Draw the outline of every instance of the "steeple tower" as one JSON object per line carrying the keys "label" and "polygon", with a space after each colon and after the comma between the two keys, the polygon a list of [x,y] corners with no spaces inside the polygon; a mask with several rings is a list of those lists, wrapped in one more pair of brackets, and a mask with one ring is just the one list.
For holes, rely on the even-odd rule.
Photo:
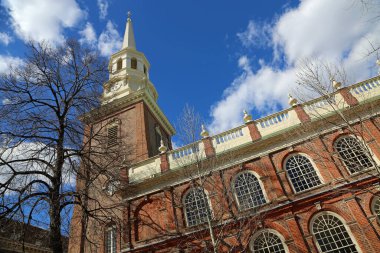
{"label": "steeple tower", "polygon": [[125,48],[136,49],[135,39],[134,34],[132,22],[131,17],[131,12],[128,12],[128,17],[127,21],[126,26],[122,48],[123,49]]}
{"label": "steeple tower", "polygon": [[127,135],[127,128],[129,132],[129,138],[136,138],[136,142],[128,144],[135,147],[136,153],[136,157],[135,161],[146,159],[157,154],[161,139],[171,147],[170,138],[175,132],[173,127],[168,120],[157,104],[158,94],[153,84],[150,80],[149,75],[150,65],[144,54],[136,49],[135,39],[130,11],[128,15],[122,48],[110,57],[109,66],[109,80],[103,84],[102,106],[97,112],[96,117],[105,119],[113,115],[114,119],[124,125],[119,137],[123,138],[123,130]]}
{"label": "steeple tower", "polygon": [[130,12],[129,11],[126,26],[124,38],[121,50],[110,57],[109,68],[110,76],[109,81],[104,84],[103,103],[104,104],[131,94],[135,92],[143,90],[156,102],[158,97],[157,91],[149,79],[149,73],[150,65],[144,54],[136,50],[136,46],[135,39]]}

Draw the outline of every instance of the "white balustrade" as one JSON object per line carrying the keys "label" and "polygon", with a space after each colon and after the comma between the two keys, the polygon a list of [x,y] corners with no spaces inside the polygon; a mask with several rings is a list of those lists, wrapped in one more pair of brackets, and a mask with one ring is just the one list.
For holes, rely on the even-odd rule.
{"label": "white balustrade", "polygon": [[361,82],[350,87],[350,91],[353,96],[360,102],[380,95],[380,77],[377,77]]}
{"label": "white balustrade", "polygon": [[129,174],[129,182],[131,183],[144,180],[145,179],[151,178],[157,175],[161,172],[160,165],[161,161],[160,156],[156,156],[148,159],[136,164],[133,166],[128,170]]}
{"label": "white balustrade", "polygon": [[204,146],[201,140],[197,142],[193,143],[169,152],[168,151],[168,156],[170,165],[170,169],[174,169],[191,163],[194,163],[204,158],[205,158]]}
{"label": "white balustrade", "polygon": [[217,135],[213,137],[213,145],[215,149],[216,153],[222,152],[235,147],[251,142],[251,138],[249,132],[249,128],[244,125],[237,128],[235,128]]}
{"label": "white balustrade", "polygon": [[271,134],[275,132],[280,131],[292,126],[299,124],[300,122],[296,113],[293,108],[291,108],[281,112],[270,115],[261,119],[256,120],[256,125],[262,137]]}
{"label": "white balustrade", "polygon": [[[256,126],[262,137],[263,138],[295,126],[301,123],[294,108],[290,108],[280,112],[264,117],[255,121]],[[248,127],[243,125],[219,134],[212,137],[212,143],[216,153],[219,154],[223,152],[252,142]],[[167,154],[171,170],[186,166],[206,158],[203,141],[199,141],[168,152]],[[330,98],[318,98],[305,103],[301,105],[312,120],[322,116],[326,116],[338,109],[349,107],[338,90],[332,94]],[[160,157],[158,156],[136,164],[129,170],[129,179],[131,183],[153,177],[160,173]],[[357,98],[359,102],[379,96],[380,96],[380,76],[353,85],[348,88],[352,95]]]}

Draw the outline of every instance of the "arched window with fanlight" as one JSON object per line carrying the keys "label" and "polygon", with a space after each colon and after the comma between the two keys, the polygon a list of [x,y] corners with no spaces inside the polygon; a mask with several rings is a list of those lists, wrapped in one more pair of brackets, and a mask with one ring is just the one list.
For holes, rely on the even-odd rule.
{"label": "arched window with fanlight", "polygon": [[195,226],[207,222],[207,218],[211,216],[211,211],[208,197],[203,188],[198,187],[190,189],[184,196],[183,199],[184,210],[187,226]]}
{"label": "arched window with fanlight", "polygon": [[300,192],[317,186],[322,183],[311,161],[305,156],[300,154],[296,154],[291,156],[286,159],[285,164],[285,168],[287,175],[291,182],[295,192]]}
{"label": "arched window with fanlight", "polygon": [[328,212],[324,212],[314,217],[311,221],[311,230],[315,240],[320,252],[325,253],[353,252],[351,253],[359,252],[357,246],[345,225],[340,218],[337,217],[334,213]]}
{"label": "arched window with fanlight", "polygon": [[335,148],[339,155],[339,157],[348,169],[350,173],[355,173],[373,167],[373,163],[371,158],[368,152],[369,150],[365,147],[363,143],[356,138],[352,136],[344,136],[335,141]]}
{"label": "arched window with fanlight", "polygon": [[233,183],[233,188],[238,205],[239,209],[243,210],[260,206],[266,202],[262,188],[258,179],[251,171],[245,171],[240,173],[234,178]]}
{"label": "arched window with fanlight", "polygon": [[379,223],[380,221],[380,198],[379,196],[375,196],[372,201],[372,206],[371,204],[372,213],[377,216],[376,217]]}
{"label": "arched window with fanlight", "polygon": [[136,58],[132,58],[131,61],[131,68],[133,69],[137,69],[137,59]]}
{"label": "arched window with fanlight", "polygon": [[288,251],[287,247],[282,236],[278,234],[275,230],[269,229],[265,229],[260,231],[259,231],[255,234],[253,236],[250,242],[250,248],[252,252],[257,253],[287,253]]}
{"label": "arched window with fanlight", "polygon": [[117,241],[116,236],[116,227],[114,226],[108,226],[105,231],[105,253],[116,253],[116,245]]}

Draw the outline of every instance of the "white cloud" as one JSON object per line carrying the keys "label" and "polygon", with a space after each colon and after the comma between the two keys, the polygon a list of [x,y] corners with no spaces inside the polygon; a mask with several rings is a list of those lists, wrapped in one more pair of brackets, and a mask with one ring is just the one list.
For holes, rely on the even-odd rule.
{"label": "white cloud", "polygon": [[272,43],[271,38],[271,31],[272,27],[269,24],[265,23],[256,23],[252,21],[249,21],[247,29],[243,32],[242,33],[238,33],[237,35],[240,40],[245,47],[258,46],[268,46]]}
{"label": "white cloud", "polygon": [[107,0],[97,0],[97,4],[99,9],[99,16],[101,19],[105,19],[108,13],[108,5],[109,5]]}
{"label": "white cloud", "polygon": [[11,36],[10,36],[6,33],[0,32],[0,43],[1,43],[7,46],[11,41],[12,43],[12,39],[13,40]]}
{"label": "white cloud", "polygon": [[248,62],[249,55],[239,58],[239,65],[243,73],[235,79],[225,91],[221,100],[212,106],[210,114],[213,119],[209,129],[214,132],[219,132],[243,123],[242,118],[242,109],[252,110],[257,114],[264,115],[272,112],[280,107],[287,108],[287,93],[295,88],[295,74],[297,70],[295,66],[298,60],[307,57],[312,57],[331,62],[343,63],[346,71],[357,81],[376,74],[374,55],[366,56],[370,48],[369,41],[380,46],[380,22],[371,20],[371,15],[377,12],[373,10],[364,13],[362,6],[343,0],[302,0],[296,8],[290,9],[278,17],[271,28],[261,28],[251,20],[245,32],[237,34],[244,46],[263,46],[259,40],[263,33],[268,35],[267,31],[272,32],[264,40],[271,39],[266,44],[272,47],[273,57],[269,60],[272,64],[266,64],[263,60],[259,59],[260,67],[256,70],[252,69]]}
{"label": "white cloud", "polygon": [[94,29],[94,28],[91,23],[87,22],[85,28],[79,32],[79,33],[81,37],[79,40],[79,42],[83,44],[87,44],[91,46],[93,46],[96,44],[97,40],[96,33]]}
{"label": "white cloud", "polygon": [[98,49],[102,56],[110,56],[111,54],[116,52],[120,50],[122,45],[122,40],[120,35],[111,21],[107,21],[106,29],[100,34],[98,42]]}
{"label": "white cloud", "polygon": [[[56,150],[47,148],[44,144],[37,142],[24,142],[14,146],[7,145],[7,140],[5,136],[1,136],[0,149],[0,156],[3,161],[7,161],[11,163],[13,169],[17,172],[28,172],[32,171],[43,172],[49,175],[53,175],[51,168],[44,163],[37,160],[40,159],[45,161],[50,164],[53,164],[55,159]],[[20,189],[33,180],[38,179],[50,184],[52,182],[46,177],[38,173],[33,173],[29,175],[18,175],[12,179],[10,187],[14,189]],[[62,184],[75,186],[75,171],[78,165],[77,157],[70,157],[75,162],[75,166],[73,168],[67,159],[65,160],[62,173]],[[9,180],[14,174],[8,166],[0,166],[0,184],[3,184]],[[11,194],[12,190],[7,192]],[[4,191],[4,188],[0,189]]]}
{"label": "white cloud", "polygon": [[57,43],[64,41],[63,28],[67,28],[74,27],[86,14],[79,6],[75,0],[61,0],[57,1],[43,0],[30,0],[26,1],[22,0],[3,0],[2,4],[9,12],[12,26],[15,32],[22,40],[27,41],[31,39],[39,41],[46,40]]}
{"label": "white cloud", "polygon": [[22,65],[22,63],[23,63],[21,58],[9,56],[0,55],[0,73],[6,73],[9,69],[10,66],[15,67]]}

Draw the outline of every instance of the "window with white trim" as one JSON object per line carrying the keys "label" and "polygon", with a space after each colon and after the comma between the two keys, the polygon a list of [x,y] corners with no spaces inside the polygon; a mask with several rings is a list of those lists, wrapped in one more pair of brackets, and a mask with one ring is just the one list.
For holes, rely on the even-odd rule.
{"label": "window with white trim", "polygon": [[319,177],[310,160],[306,157],[302,155],[298,154],[292,156],[286,160],[285,167],[288,176],[294,188],[295,192],[300,192],[317,186],[322,183]]}
{"label": "window with white trim", "polygon": [[377,197],[373,197],[375,198],[373,199],[371,208],[374,215],[376,215],[378,221],[380,222],[380,197],[376,196]]}
{"label": "window with white trim", "polygon": [[311,224],[312,232],[319,248],[320,252],[327,253],[354,252],[358,252],[357,248],[350,235],[343,223],[339,218],[331,214],[327,213],[323,213],[315,218]]}
{"label": "window with white trim", "polygon": [[275,233],[270,230],[265,230],[260,232],[252,238],[251,244],[251,248],[252,252],[257,253],[286,253],[286,247],[280,237]]}
{"label": "window with white trim", "polygon": [[184,197],[183,201],[186,220],[188,226],[193,226],[201,224],[206,222],[208,217],[211,213],[209,202],[208,198],[205,192],[202,188],[193,188],[188,191]]}
{"label": "window with white trim", "polygon": [[266,201],[261,187],[259,181],[254,174],[248,171],[246,171],[237,175],[235,179],[233,184],[234,190],[238,204],[239,208],[242,210],[251,208],[259,206],[267,202]]}
{"label": "window with white trim", "polygon": [[340,157],[350,173],[354,173],[373,167],[373,163],[368,155],[365,151],[365,148],[361,142],[355,138],[351,136],[346,136],[339,139],[335,142],[335,147]]}
{"label": "window with white trim", "polygon": [[108,227],[106,231],[105,240],[105,253],[116,253],[116,228],[112,226],[113,227]]}

